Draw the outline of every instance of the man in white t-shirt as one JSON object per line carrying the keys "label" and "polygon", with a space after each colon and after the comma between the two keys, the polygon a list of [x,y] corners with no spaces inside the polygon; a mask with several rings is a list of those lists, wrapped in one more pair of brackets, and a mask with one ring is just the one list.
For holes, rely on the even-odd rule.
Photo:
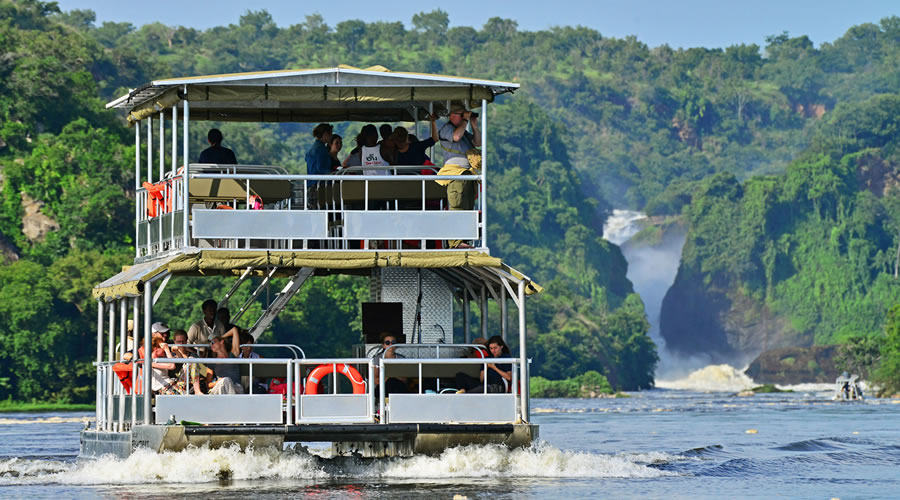
{"label": "man in white t-shirt", "polygon": [[[216,319],[217,307],[216,301],[210,299],[203,302],[202,309],[204,318],[191,325],[188,331],[188,344],[205,344],[210,342],[213,338],[224,335],[224,325]],[[200,357],[205,357],[207,348],[198,348],[197,350]]]}

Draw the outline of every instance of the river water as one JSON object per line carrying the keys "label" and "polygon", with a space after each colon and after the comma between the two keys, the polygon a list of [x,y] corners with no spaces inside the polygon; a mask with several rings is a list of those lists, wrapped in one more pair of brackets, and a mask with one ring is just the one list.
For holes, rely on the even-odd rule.
{"label": "river water", "polygon": [[632,394],[630,398],[581,400],[533,399],[533,420],[541,426],[542,442],[529,449],[510,451],[499,447],[477,446],[448,450],[440,456],[369,460],[322,458],[324,447],[277,452],[197,449],[165,454],[138,453],[126,460],[77,461],[78,433],[89,414],[0,414],[0,498],[184,497],[223,498],[313,495],[322,498],[389,498],[426,495],[437,498],[501,496],[508,498],[535,497],[756,498],[900,498],[900,400],[876,399],[850,403],[832,402],[826,387],[811,387],[795,392],[738,397],[732,392],[702,392],[680,389],[658,389]]}

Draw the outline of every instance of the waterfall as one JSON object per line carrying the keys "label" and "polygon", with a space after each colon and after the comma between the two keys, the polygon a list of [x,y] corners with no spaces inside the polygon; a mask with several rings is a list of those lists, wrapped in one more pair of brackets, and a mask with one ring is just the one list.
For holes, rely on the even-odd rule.
{"label": "waterfall", "polygon": [[614,244],[619,245],[628,264],[627,278],[632,282],[635,292],[641,296],[650,325],[649,335],[656,344],[660,358],[660,362],[657,368],[657,377],[662,377],[684,373],[684,363],[677,359],[665,348],[665,342],[660,333],[660,313],[664,296],[675,280],[686,235],[681,231],[670,231],[658,242],[652,245],[628,244],[632,237],[652,221],[642,212],[615,209],[604,225],[603,237]]}

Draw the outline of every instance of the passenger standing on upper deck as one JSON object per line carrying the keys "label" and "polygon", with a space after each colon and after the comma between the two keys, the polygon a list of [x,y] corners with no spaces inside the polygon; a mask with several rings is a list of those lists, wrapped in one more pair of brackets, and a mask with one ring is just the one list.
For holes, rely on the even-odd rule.
{"label": "passenger standing on upper deck", "polygon": [[431,136],[427,139],[423,141],[411,142],[407,129],[403,127],[397,127],[393,133],[394,142],[396,143],[398,154],[398,165],[424,165],[428,158],[426,153],[427,149],[437,143],[439,139],[435,115],[430,115]]}
{"label": "passenger standing on upper deck", "polygon": [[[360,154],[361,166],[366,167],[389,166],[388,162],[384,157],[383,152],[388,153],[383,149],[385,146],[384,142],[378,143],[378,133],[374,125],[368,124],[362,128],[361,133],[363,142],[360,148]],[[371,169],[363,171],[365,175],[389,175],[388,169]]]}
{"label": "passenger standing on upper deck", "polygon": [[[465,108],[461,102],[454,101],[451,105],[448,121],[439,130],[440,143],[444,152],[445,164],[437,174],[442,175],[474,175],[480,165],[470,165],[467,152],[481,145],[480,135],[477,125],[477,120],[471,120],[478,116]],[[474,181],[453,180],[451,181],[435,181],[447,187],[447,197],[450,210],[473,210],[475,201],[475,185]],[[449,240],[450,248],[471,248],[468,244],[458,240]],[[467,129],[471,123],[472,129],[471,134]]]}
{"label": "passenger standing on upper deck", "polygon": [[[326,175],[331,173],[331,158],[328,145],[332,138],[333,125],[325,123],[320,123],[313,130],[313,135],[315,140],[310,150],[306,153],[307,175]],[[318,203],[317,198],[317,191],[312,188],[318,184],[318,181],[312,180],[307,180],[307,186],[308,192],[307,196],[308,204],[308,208],[317,208]]]}
{"label": "passenger standing on upper deck", "polygon": [[337,171],[341,167],[341,163],[338,157],[338,153],[342,150],[342,137],[337,134],[333,134],[330,142],[328,145],[329,149],[329,153],[331,157],[331,172]]}
{"label": "passenger standing on upper deck", "polygon": [[381,138],[381,142],[388,140],[392,134],[393,130],[392,126],[388,124],[383,124],[379,127],[379,131]]}
{"label": "passenger standing on upper deck", "polygon": [[198,163],[213,164],[227,164],[232,165],[237,164],[236,156],[232,150],[221,146],[223,136],[220,130],[213,128],[208,133],[208,140],[210,147],[202,151],[198,159]]}
{"label": "passenger standing on upper deck", "polygon": [[[438,135],[444,154],[445,162],[468,167],[467,152],[471,149],[481,146],[481,139],[476,120],[471,120],[479,116],[469,110],[460,102],[454,100],[451,104],[448,120],[439,130]],[[472,133],[467,130],[469,125],[472,125]]]}
{"label": "passenger standing on upper deck", "polygon": [[[188,344],[206,344],[215,337],[224,335],[225,331],[222,323],[216,319],[217,309],[217,304],[215,300],[210,299],[203,302],[202,307],[204,318],[191,325],[188,331]],[[206,354],[207,348],[198,348],[198,354],[203,358]]]}

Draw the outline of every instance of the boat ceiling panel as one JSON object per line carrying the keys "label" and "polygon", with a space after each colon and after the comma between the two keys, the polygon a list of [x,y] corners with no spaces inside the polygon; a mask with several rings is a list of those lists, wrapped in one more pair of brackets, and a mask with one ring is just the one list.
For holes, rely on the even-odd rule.
{"label": "boat ceiling panel", "polygon": [[154,260],[126,267],[119,273],[94,287],[93,292],[94,298],[110,301],[127,297],[136,297],[141,295],[145,283],[167,271],[167,266],[175,257],[166,258]]}

